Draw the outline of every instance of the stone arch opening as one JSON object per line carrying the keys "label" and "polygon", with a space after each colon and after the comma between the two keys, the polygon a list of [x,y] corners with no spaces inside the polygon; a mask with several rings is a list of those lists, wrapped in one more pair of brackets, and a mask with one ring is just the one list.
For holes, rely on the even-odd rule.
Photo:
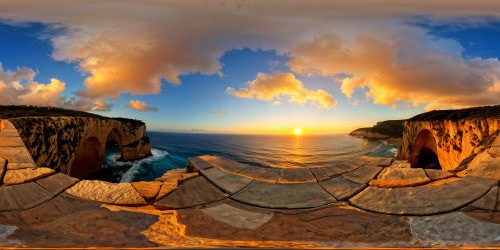
{"label": "stone arch opening", "polygon": [[118,160],[124,159],[123,158],[123,151],[122,146],[121,135],[116,128],[113,128],[108,134],[106,141],[105,150],[105,152],[110,149],[112,149],[113,152],[113,148],[118,148],[120,152],[120,157]]}
{"label": "stone arch opening", "polygon": [[101,169],[104,157],[104,153],[100,142],[97,137],[89,137],[76,149],[74,157],[69,173],[70,176],[75,177],[81,179],[88,176],[93,173]]}
{"label": "stone arch opening", "polygon": [[409,161],[412,167],[416,168],[435,169],[442,169],[437,154],[437,148],[436,141],[434,137],[430,131],[424,128],[416,137],[412,152],[411,152]]}

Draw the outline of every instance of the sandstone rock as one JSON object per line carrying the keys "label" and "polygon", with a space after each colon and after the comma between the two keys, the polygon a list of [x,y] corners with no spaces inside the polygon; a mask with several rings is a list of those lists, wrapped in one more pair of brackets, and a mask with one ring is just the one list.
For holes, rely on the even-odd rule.
{"label": "sandstone rock", "polygon": [[136,189],[129,183],[112,183],[96,180],[83,180],[78,183],[66,191],[69,194],[80,198],[112,204],[121,205],[142,205],[146,204],[146,202]]}
{"label": "sandstone rock", "polygon": [[433,181],[435,181],[452,177],[453,177],[457,176],[453,173],[448,171],[433,169],[426,169],[424,170],[428,177]]}
{"label": "sandstone rock", "polygon": [[450,120],[428,121],[409,121],[405,122],[402,146],[398,156],[401,159],[409,159],[412,152],[411,150],[415,148],[414,144],[421,131],[429,131],[432,136],[435,140],[436,146],[436,154],[443,170],[455,170],[463,160],[470,156],[483,140],[491,136],[500,129],[500,120],[487,118],[485,119],[470,119],[455,121]]}
{"label": "sandstone rock", "polygon": [[10,170],[6,171],[6,173],[3,181],[5,185],[11,185],[24,183],[34,181],[45,177],[51,175],[55,174],[55,171],[51,169],[47,168],[36,168],[32,169],[22,169]]}
{"label": "sandstone rock", "polygon": [[160,191],[163,182],[159,181],[142,181],[140,182],[133,182],[131,183],[133,187],[137,190],[142,197],[147,200],[151,200],[155,198],[158,194]]}
{"label": "sandstone rock", "polygon": [[186,173],[186,169],[171,169],[163,174],[163,175],[155,180],[160,181],[175,180],[182,181],[182,175]]}
{"label": "sandstone rock", "polygon": [[200,173],[216,186],[225,192],[229,194],[233,194],[239,191],[243,188],[247,186],[252,180],[252,179],[245,177],[229,173],[218,168],[209,168],[211,169],[201,170]]}
{"label": "sandstone rock", "polygon": [[3,185],[3,181],[5,174],[7,170],[7,160],[1,157],[0,158],[0,186]]}
{"label": "sandstone rock", "polygon": [[364,190],[349,200],[355,206],[368,211],[372,211],[381,213],[405,215],[428,215],[448,212],[460,208],[473,201],[479,198],[489,191],[491,187],[497,185],[498,181],[484,178],[468,176],[456,181],[442,184],[437,186],[426,186],[403,188],[383,188],[369,187]]}
{"label": "sandstone rock", "polygon": [[167,180],[163,182],[157,196],[156,196],[155,200],[157,201],[161,199],[169,194],[173,191],[177,189],[179,181],[175,179],[173,180]]}
{"label": "sandstone rock", "polygon": [[427,176],[423,169],[415,168],[400,168],[390,167],[384,169],[377,177],[377,179],[374,179],[369,182],[370,186],[385,188],[405,187],[409,187],[422,185],[431,182],[431,181]]}
{"label": "sandstone rock", "polygon": [[408,161],[404,160],[396,160],[388,167],[404,168],[411,168],[411,164]]}
{"label": "sandstone rock", "polygon": [[498,246],[500,242],[500,225],[498,224],[488,223],[473,219],[469,217],[465,216],[457,212],[441,215],[422,217],[417,217],[411,218],[410,224],[415,235],[424,247],[446,247],[469,246]]}
{"label": "sandstone rock", "polygon": [[9,186],[0,186],[0,211],[21,210],[30,208],[45,202],[55,196],[34,182],[21,184]]}
{"label": "sandstone rock", "polygon": [[490,178],[500,180],[500,157],[495,157],[491,156],[488,152],[483,152],[476,157],[469,165],[467,170],[465,172],[469,175],[477,176],[486,178]]}
{"label": "sandstone rock", "polygon": [[35,163],[31,162],[25,163],[21,163],[9,162],[8,166],[7,164],[7,169],[9,170],[22,169],[29,168],[34,169],[32,168],[37,168],[37,165]]}
{"label": "sandstone rock", "polygon": [[59,194],[71,186],[78,182],[78,179],[70,177],[66,175],[59,173],[55,174],[42,179],[37,180],[36,182],[45,189],[54,195],[58,195]]}
{"label": "sandstone rock", "polygon": [[243,190],[230,197],[233,199],[247,204],[251,204],[260,207],[273,208],[295,209],[298,208],[312,208],[336,202],[336,199],[328,193],[316,182],[289,184],[273,183],[254,180]]}
{"label": "sandstone rock", "polygon": [[[120,119],[81,117],[22,117],[10,119],[17,129],[29,152],[30,158],[33,157],[34,162],[40,167],[57,168],[58,172],[65,173],[86,174],[78,168],[100,169],[107,141],[110,139],[116,141],[120,146],[122,160],[132,160],[142,158],[151,155],[151,145],[147,136],[145,124],[139,121]],[[33,131],[43,131],[43,133],[33,133]],[[95,158],[95,160],[88,161]]]}
{"label": "sandstone rock", "polygon": [[200,176],[195,178],[188,180],[182,183],[177,189],[173,191],[165,197],[155,202],[154,205],[157,209],[178,209],[198,206],[217,201],[227,198],[227,195],[222,192],[203,177]]}

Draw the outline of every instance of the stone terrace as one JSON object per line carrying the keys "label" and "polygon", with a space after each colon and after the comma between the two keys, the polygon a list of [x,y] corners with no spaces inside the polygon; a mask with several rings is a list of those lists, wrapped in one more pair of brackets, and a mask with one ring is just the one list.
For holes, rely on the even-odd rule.
{"label": "stone terrace", "polygon": [[500,204],[499,179],[491,177],[491,171],[499,171],[500,165],[490,163],[499,160],[500,136],[489,152],[487,175],[481,176],[481,172],[458,177],[453,172],[409,168],[408,163],[387,158],[361,157],[344,163],[322,168],[282,169],[251,166],[217,156],[208,155],[190,158],[187,169],[171,170],[156,180],[149,182],[115,183],[93,180],[80,180],[43,168],[37,168],[14,127],[8,121],[0,132],[0,184],[0,246],[59,247],[143,247],[166,246],[185,247],[220,246],[299,247],[305,248],[324,247],[414,247],[481,246],[500,247]]}

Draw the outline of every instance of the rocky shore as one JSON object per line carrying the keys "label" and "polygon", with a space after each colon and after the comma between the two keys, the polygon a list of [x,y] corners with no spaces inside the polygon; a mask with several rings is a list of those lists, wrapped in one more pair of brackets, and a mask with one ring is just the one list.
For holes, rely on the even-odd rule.
{"label": "rocky shore", "polygon": [[[493,117],[483,122],[468,122],[466,118],[456,122],[448,119],[428,121],[424,119],[410,120],[404,123],[402,159],[396,159],[365,156],[327,167],[286,169],[253,166],[217,156],[207,155],[190,158],[186,169],[171,170],[152,182],[114,183],[76,178],[60,172],[56,167],[50,168],[39,166],[27,144],[23,142],[22,128],[7,120],[0,120],[0,184],[0,247],[228,247],[279,247],[302,248],[347,247],[500,247],[500,152],[499,119]],[[117,140],[117,135],[108,130],[104,140]],[[462,130],[461,145],[456,138]],[[141,127],[137,125],[135,134],[140,135]],[[121,133],[130,128],[123,124]],[[78,158],[79,145],[74,151]],[[464,147],[470,143],[471,149]]]}

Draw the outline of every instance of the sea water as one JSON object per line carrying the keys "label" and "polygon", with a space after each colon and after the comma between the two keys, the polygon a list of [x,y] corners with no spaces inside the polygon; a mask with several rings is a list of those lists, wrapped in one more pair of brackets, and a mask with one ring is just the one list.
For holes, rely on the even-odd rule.
{"label": "sea water", "polygon": [[345,134],[325,135],[246,135],[224,134],[206,134],[159,132],[147,132],[152,142],[152,156],[136,161],[124,162],[118,161],[120,154],[118,146],[108,147],[105,153],[105,157],[102,171],[92,176],[91,179],[98,179],[115,182],[149,181],[159,177],[167,170],[186,167],[188,157],[210,154],[228,158],[251,165],[284,168],[311,167],[321,167],[343,162],[365,155],[371,156],[392,157],[397,153],[397,146],[389,144],[382,140],[368,140],[350,136]]}

